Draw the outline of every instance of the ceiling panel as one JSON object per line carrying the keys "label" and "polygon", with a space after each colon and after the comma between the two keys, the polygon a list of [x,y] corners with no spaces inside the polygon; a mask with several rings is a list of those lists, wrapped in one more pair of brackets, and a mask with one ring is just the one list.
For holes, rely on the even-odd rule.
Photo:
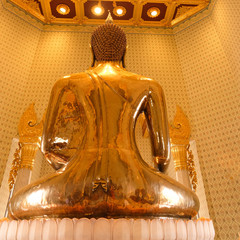
{"label": "ceiling panel", "polygon": [[[134,26],[149,26],[171,28],[175,26],[179,23],[187,19],[208,7],[210,0],[147,0],[149,1],[141,0],[129,0],[113,1],[107,0],[103,1],[83,0],[6,0],[6,1],[16,5],[31,15],[37,18],[45,24],[58,24],[86,25],[101,24],[106,18],[109,11],[110,11],[116,24]],[[94,14],[93,9],[94,6],[99,6],[104,10],[102,14],[98,15]],[[125,9],[123,14],[118,16],[116,13],[116,7],[122,7]],[[156,8],[157,12],[156,17],[149,15],[152,8]],[[66,5],[67,10],[61,13],[61,8],[62,4]]]}
{"label": "ceiling panel", "polygon": [[[155,3],[151,2],[149,3],[145,3],[147,4],[143,5],[141,18],[145,21],[160,21],[164,19],[166,14],[167,9],[167,5],[164,3]],[[148,15],[147,13],[149,9],[151,9],[152,8],[158,8],[160,10],[160,14],[157,17],[153,18],[149,16]]]}
{"label": "ceiling panel", "polygon": [[196,5],[190,4],[181,4],[177,6],[174,13],[173,19],[175,19],[179,17],[193,8],[199,6],[195,4]]}
{"label": "ceiling panel", "polygon": [[[51,13],[53,17],[58,18],[66,18],[71,19],[77,16],[76,15],[75,3],[70,0],[52,0],[50,3]],[[61,14],[57,11],[57,6],[62,5],[60,4],[64,4],[63,3],[69,7],[69,13],[65,15]]]}
{"label": "ceiling panel", "polygon": [[129,20],[132,18],[133,18],[134,5],[132,3],[128,2],[117,2],[117,6],[122,6],[127,10],[125,15],[121,16],[116,16],[113,12],[114,7],[113,6],[113,1],[101,1],[101,5],[104,9],[104,13],[102,15],[98,16],[93,14],[92,12],[92,8],[98,4],[98,1],[86,1],[84,4],[84,13],[86,18],[84,19],[106,19],[108,15],[109,10],[110,11],[114,20]]}

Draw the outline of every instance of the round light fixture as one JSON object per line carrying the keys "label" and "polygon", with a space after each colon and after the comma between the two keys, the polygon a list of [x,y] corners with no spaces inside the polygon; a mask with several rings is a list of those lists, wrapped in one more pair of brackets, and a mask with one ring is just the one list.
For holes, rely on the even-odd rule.
{"label": "round light fixture", "polygon": [[113,10],[114,15],[119,16],[117,17],[124,16],[126,13],[126,9],[122,6],[116,6]]}
{"label": "round light fixture", "polygon": [[119,8],[119,9],[116,10],[116,12],[119,16],[120,15],[123,13],[123,10]]}
{"label": "round light fixture", "polygon": [[101,5],[96,5],[91,8],[91,12],[95,15],[98,15],[99,16],[103,14],[105,10],[104,9]]}
{"label": "round light fixture", "polygon": [[57,12],[62,15],[66,15],[70,12],[70,8],[65,4],[59,4],[56,8]]}
{"label": "round light fixture", "polygon": [[159,16],[160,12],[159,8],[153,7],[152,7],[148,9],[147,14],[148,16],[152,18],[157,18],[155,17]]}

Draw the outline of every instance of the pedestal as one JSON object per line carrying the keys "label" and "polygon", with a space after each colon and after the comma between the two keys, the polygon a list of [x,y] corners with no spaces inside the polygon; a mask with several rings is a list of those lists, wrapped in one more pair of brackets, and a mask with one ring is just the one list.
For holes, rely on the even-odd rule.
{"label": "pedestal", "polygon": [[185,240],[213,240],[215,235],[213,224],[211,220],[203,219],[197,220],[165,219],[108,219],[104,218],[96,219],[89,219],[85,218],[77,219],[48,219],[36,220],[2,221],[0,228],[0,240],[10,240],[14,239],[19,240],[174,240],[178,239]]}

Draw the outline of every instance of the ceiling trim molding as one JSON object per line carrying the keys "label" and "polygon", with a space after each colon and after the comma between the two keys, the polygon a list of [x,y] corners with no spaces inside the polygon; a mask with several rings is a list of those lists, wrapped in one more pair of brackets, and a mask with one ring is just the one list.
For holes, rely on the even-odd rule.
{"label": "ceiling trim molding", "polygon": [[48,5],[46,1],[42,0],[40,0],[42,6],[43,14],[45,18],[44,22],[46,23],[50,23],[51,21],[51,16],[50,11],[51,11],[49,3],[50,3],[50,0],[48,0]]}
{"label": "ceiling trim molding", "polygon": [[41,21],[31,15],[30,15],[23,10],[18,7],[15,5],[11,3],[7,2],[7,0],[0,0],[4,9],[7,10],[32,25],[40,30],[42,30],[44,25]]}
{"label": "ceiling trim molding", "polygon": [[204,9],[200,12],[181,22],[175,26],[173,28],[173,34],[176,34],[181,31],[197,23],[207,17],[211,15],[214,8],[214,6],[217,0],[211,0],[211,1],[207,8]]}
{"label": "ceiling trim molding", "polygon": [[[50,19],[57,24],[47,24],[42,22],[36,18],[30,15],[15,5],[11,3],[6,0],[0,0],[4,8],[9,11],[18,16],[30,24],[36,27],[40,30],[45,31],[55,31],[78,32],[89,32],[89,33],[93,32],[97,25],[82,25],[83,18],[83,13],[80,13],[80,18],[75,19],[76,24],[80,25],[70,25],[62,24],[61,21]],[[155,27],[149,27],[146,25],[139,27],[137,23],[134,22],[135,26],[127,26],[121,25],[125,32],[129,34],[157,34],[161,35],[165,34],[168,35],[175,34],[196,23],[210,15],[211,15],[214,5],[217,0],[211,0],[211,1],[207,8],[196,14],[192,16],[188,19],[180,22],[175,26],[171,28]],[[142,7],[144,2],[141,1],[137,1],[138,7]],[[183,2],[187,2],[189,0],[182,0]],[[130,1],[135,3],[135,0]],[[141,21],[141,16],[138,20]],[[83,5],[84,0],[81,1]],[[115,22],[121,24],[121,22]],[[104,21],[101,22],[104,23]],[[92,23],[95,24],[95,22]]]}
{"label": "ceiling trim molding", "polygon": [[[72,26],[60,25],[44,25],[43,27],[43,31],[56,31],[75,32],[80,32],[91,33],[99,26],[94,25],[82,26],[76,26],[70,25]],[[154,28],[152,27],[137,27],[121,26],[125,33],[130,34],[158,34],[162,35],[163,34],[172,35],[173,33],[173,29]]]}

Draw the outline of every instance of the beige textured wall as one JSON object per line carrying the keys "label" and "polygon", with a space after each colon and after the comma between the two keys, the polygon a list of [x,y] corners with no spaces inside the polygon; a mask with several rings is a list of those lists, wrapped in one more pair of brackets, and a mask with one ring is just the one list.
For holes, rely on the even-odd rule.
{"label": "beige textured wall", "polygon": [[38,43],[38,40],[41,32],[18,17],[9,12],[3,8],[1,2],[0,3],[0,58],[0,182],[2,182],[3,175],[11,144],[12,138],[17,134],[17,125],[20,117],[26,104],[23,100],[23,93],[25,89],[25,84],[27,83],[31,67]]}
{"label": "beige textured wall", "polygon": [[240,0],[218,0],[215,5],[212,17],[218,33],[226,55],[231,65],[232,70],[236,78],[236,84],[238,84],[238,88],[240,88],[239,82],[240,76],[240,46],[239,48],[240,40],[240,27],[239,20]]}
{"label": "beige textured wall", "polygon": [[[240,233],[240,186],[240,169],[239,165],[240,153],[239,142],[240,134],[240,123],[239,119],[240,113],[240,42],[240,33],[239,16],[240,4],[239,0],[218,0],[215,5],[212,17],[214,23],[226,56],[227,57],[234,77],[230,79],[229,88],[225,86],[226,93],[231,99],[229,114],[229,120],[232,127],[229,128],[230,133],[226,132],[225,138],[228,138],[224,145],[228,146],[225,151],[231,152],[228,155],[227,162],[222,165],[227,167],[226,168],[223,175],[225,180],[223,185],[227,187],[226,195],[216,208],[216,218],[218,226],[221,232],[220,236],[224,239],[232,239],[233,235],[233,232]],[[227,206],[222,211],[221,206]]]}
{"label": "beige textured wall", "polygon": [[240,170],[238,150],[239,132],[239,89],[236,84],[236,79],[232,70],[232,66],[226,53],[227,49],[222,44],[221,34],[216,30],[214,22],[210,16],[189,28],[179,33],[175,36],[183,72],[184,79],[187,84],[187,93],[190,100],[190,115],[189,115],[192,127],[192,137],[197,141],[199,156],[206,192],[210,212],[210,216],[214,219],[217,235],[216,239],[226,240],[233,239],[237,239],[237,233],[240,232],[240,225],[239,210],[240,205],[239,198],[240,187],[239,183],[240,179],[239,176]]}

